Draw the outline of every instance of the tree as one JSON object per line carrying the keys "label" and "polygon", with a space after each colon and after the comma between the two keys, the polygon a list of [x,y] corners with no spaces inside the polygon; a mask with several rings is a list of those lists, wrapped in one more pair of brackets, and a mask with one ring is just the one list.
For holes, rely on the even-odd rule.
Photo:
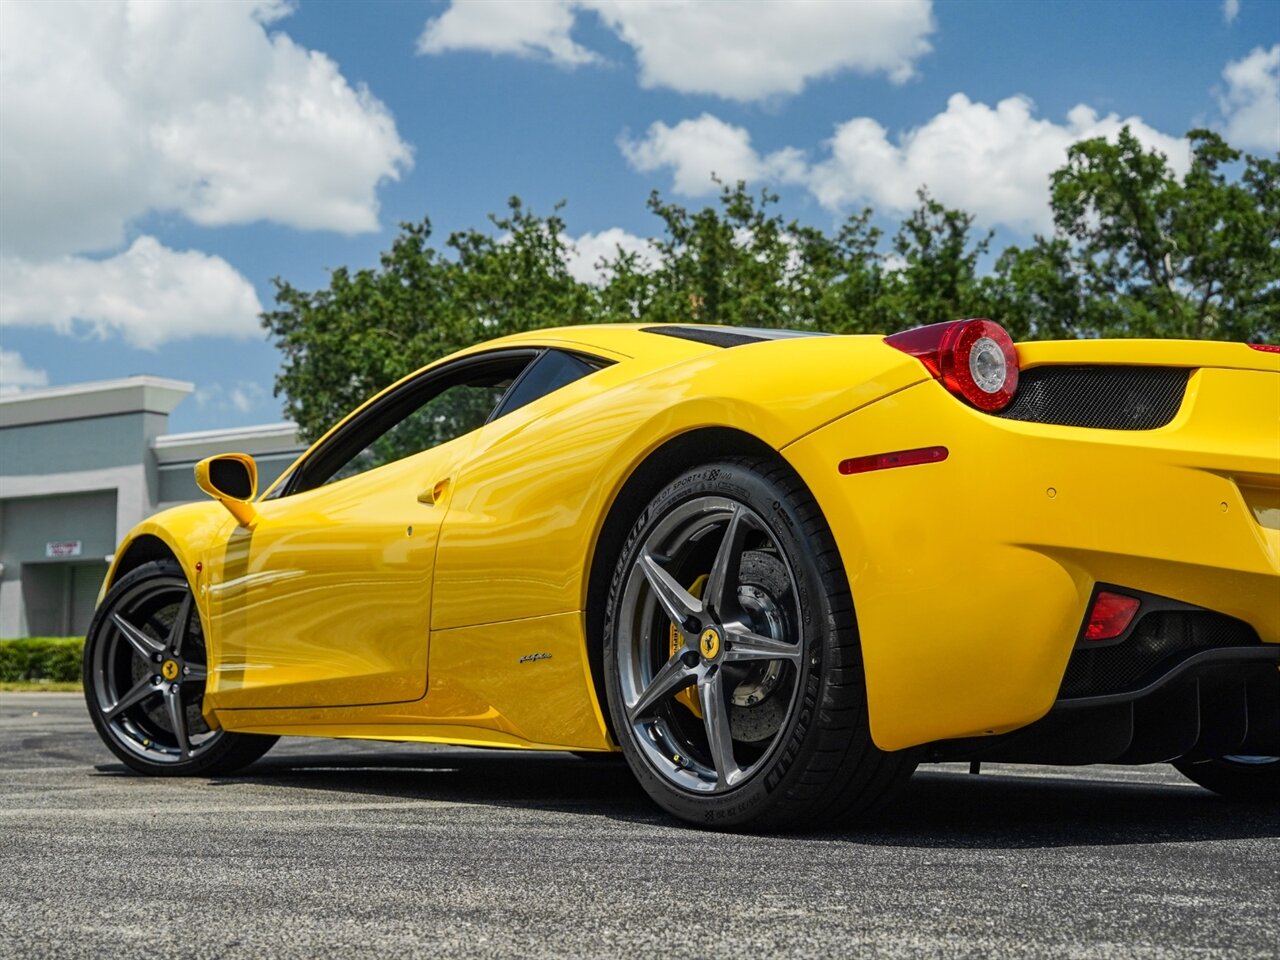
{"label": "tree", "polygon": [[[1193,153],[1189,170],[1179,181],[1160,152],[1145,149],[1126,127],[1113,144],[1099,137],[1072,146],[1067,164],[1053,175],[1051,198],[1055,227],[1053,238],[1037,237],[1031,249],[1007,249],[996,267],[1003,309],[1025,319],[1032,336],[1141,336],[1246,340],[1276,338],[1280,330],[1280,162],[1234,151],[1218,135],[1202,129],[1189,133]],[[1240,169],[1238,177],[1228,178],[1228,168]]]}
{"label": "tree", "polygon": [[[653,241],[659,262],[645,266],[622,254],[605,265],[614,277],[600,294],[601,315],[610,319],[641,319],[651,322],[694,322],[765,327],[812,327],[812,311],[806,309],[805,254],[810,249],[799,241],[800,228],[768,210],[779,198],[767,190],[754,197],[742,181],[732,186],[722,185],[718,208],[709,206],[693,213],[675,203],[665,202],[655,190],[650,196],[647,207],[662,223],[664,234]],[[812,245],[829,243],[819,231],[805,237]]]}
{"label": "tree", "polygon": [[536,215],[513,196],[504,215],[490,217],[489,229],[457,231],[437,251],[429,220],[405,224],[374,270],[333,269],[327,289],[308,292],[276,279],[276,305],[262,320],[285,358],[275,389],[286,398],[285,412],[313,439],[365,398],[430,361],[479,341],[522,330],[587,322],[694,322],[854,333],[887,332],[961,317],[986,316],[1001,321],[1017,339],[1092,336],[1193,337],[1275,341],[1280,335],[1280,161],[1242,154],[1208,131],[1191,131],[1191,167],[1180,180],[1163,157],[1124,129],[1113,144],[1101,138],[1076,144],[1050,182],[1054,233],[1000,253],[993,274],[982,275],[993,234],[975,232],[971,214],[946,208],[921,188],[918,205],[887,242],[870,209],[851,214],[831,232],[779,216],[775,193],[749,191],[743,182],[721,186],[718,202],[695,212],[652,193],[647,205],[662,227],[650,257],[620,250],[602,260],[600,282],[584,284],[569,272],[571,249],[558,206],[547,218]]}
{"label": "tree", "polygon": [[300,425],[304,436],[313,440],[363,400],[423,365],[479,341],[527,329],[584,322],[594,318],[592,292],[568,273],[564,225],[558,216],[538,217],[512,197],[506,216],[489,218],[498,235],[472,230],[451,234],[446,243],[450,257],[430,246],[431,222],[401,223],[401,233],[380,259],[379,269],[333,269],[328,288],[308,293],[276,278],[275,309],[263,313],[263,323],[283,355],[282,369],[276,380],[275,393],[286,397],[285,413]]}
{"label": "tree", "polygon": [[722,186],[718,204],[694,212],[651,193],[647,206],[661,221],[664,233],[653,241],[658,263],[646,265],[623,251],[603,265],[613,277],[599,292],[600,317],[607,320],[643,319],[650,322],[692,322],[860,333],[891,330],[956,316],[960,303],[973,299],[977,289],[976,265],[990,238],[970,242],[971,216],[947,209],[921,192],[921,206],[903,226],[892,244],[897,265],[881,248],[883,235],[867,209],[849,216],[832,235],[793,220],[787,222],[770,209],[779,199],[767,189],[755,196],[740,182]]}
{"label": "tree", "polygon": [[978,264],[988,249],[993,234],[989,232],[975,241],[971,237],[974,217],[962,211],[948,209],[930,196],[923,187],[918,193],[919,205],[903,223],[892,244],[900,266],[885,294],[891,321],[884,329],[895,330],[987,313],[989,295],[978,274]]}

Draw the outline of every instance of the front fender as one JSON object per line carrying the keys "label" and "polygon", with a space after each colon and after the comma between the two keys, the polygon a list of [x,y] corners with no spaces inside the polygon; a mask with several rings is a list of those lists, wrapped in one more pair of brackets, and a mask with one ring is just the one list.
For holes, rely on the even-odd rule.
{"label": "front fender", "polygon": [[198,502],[174,507],[149,517],[132,528],[117,548],[97,599],[99,605],[108,591],[120,577],[144,563],[157,558],[157,552],[166,551],[180,565],[194,591],[197,585],[196,568],[212,545],[224,536],[225,528],[234,521],[219,504],[211,502]]}

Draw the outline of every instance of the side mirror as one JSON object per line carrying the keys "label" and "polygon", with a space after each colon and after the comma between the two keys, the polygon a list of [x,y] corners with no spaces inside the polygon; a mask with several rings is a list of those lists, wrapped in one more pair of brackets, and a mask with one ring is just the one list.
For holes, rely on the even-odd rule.
{"label": "side mirror", "polygon": [[252,503],[257,491],[257,469],[255,460],[247,454],[229,453],[204,459],[195,465],[195,479],[199,488],[211,497],[217,500],[234,516],[241,526],[252,528],[258,520],[258,514]]}

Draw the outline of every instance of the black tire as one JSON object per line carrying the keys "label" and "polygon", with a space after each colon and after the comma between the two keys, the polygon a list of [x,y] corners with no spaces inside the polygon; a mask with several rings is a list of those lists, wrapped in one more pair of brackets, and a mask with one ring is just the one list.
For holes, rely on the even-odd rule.
{"label": "black tire", "polygon": [[629,765],[646,792],[665,810],[691,823],[721,829],[807,829],[868,816],[883,805],[910,776],[916,765],[911,753],[881,751],[871,742],[860,644],[847,579],[833,537],[812,495],[789,466],[771,459],[744,456],[691,468],[662,489],[640,514],[624,544],[610,583],[604,637],[605,686],[613,727]]}
{"label": "black tire", "polygon": [[160,777],[228,774],[260,758],[278,738],[211,730],[201,716],[207,666],[201,622],[189,584],[180,566],[172,560],[150,562],[120,578],[110,589],[91,621],[83,656],[83,680],[87,707],[95,728],[107,747],[125,764],[139,772]]}
{"label": "black tire", "polygon": [[1280,757],[1227,757],[1204,760],[1178,759],[1172,765],[1186,777],[1206,789],[1235,800],[1280,800]]}

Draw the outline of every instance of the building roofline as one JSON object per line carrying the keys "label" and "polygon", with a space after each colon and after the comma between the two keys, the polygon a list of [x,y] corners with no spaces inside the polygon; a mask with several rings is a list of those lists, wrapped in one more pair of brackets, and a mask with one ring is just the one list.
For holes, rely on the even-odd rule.
{"label": "building roofline", "polygon": [[233,451],[253,455],[286,455],[294,457],[305,449],[307,444],[299,438],[297,425],[289,421],[236,428],[216,429],[158,436],[151,443],[158,465],[186,465],[210,456]]}
{"label": "building roofline", "polygon": [[295,423],[283,421],[282,422],[234,428],[220,428],[189,432],[169,434],[157,437],[153,442],[153,447],[162,448],[227,439],[231,440],[245,438],[296,438],[299,429]]}
{"label": "building roofline", "polygon": [[193,383],[148,375],[137,375],[130,377],[30,390],[0,398],[0,427],[6,427],[99,417],[138,412],[168,414],[195,389]]}

